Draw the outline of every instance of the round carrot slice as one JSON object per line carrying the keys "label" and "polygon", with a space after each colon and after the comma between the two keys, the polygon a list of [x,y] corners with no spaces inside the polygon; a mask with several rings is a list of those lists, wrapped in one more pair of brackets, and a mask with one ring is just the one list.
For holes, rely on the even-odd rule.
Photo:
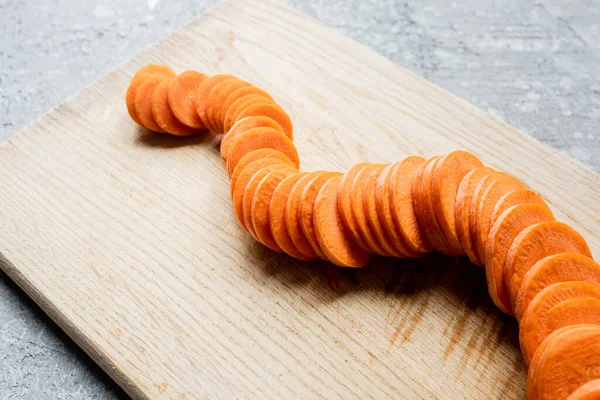
{"label": "round carrot slice", "polygon": [[250,86],[242,87],[235,90],[230,94],[224,102],[222,107],[221,114],[221,125],[223,126],[224,132],[228,132],[230,128],[226,123],[226,117],[229,110],[235,102],[241,98],[251,95],[261,95],[264,97],[272,100],[272,97],[268,93],[261,89],[255,86]]}
{"label": "round carrot slice", "polygon": [[318,242],[329,261],[336,265],[346,267],[360,267],[366,265],[369,260],[369,254],[363,250],[352,240],[352,236],[345,230],[341,220],[337,199],[338,187],[340,183],[341,177],[335,177],[327,182],[320,190],[315,203],[314,216],[313,214],[315,231]]}
{"label": "round carrot slice", "polygon": [[233,123],[240,119],[253,116],[266,116],[271,118],[277,122],[282,128],[286,135],[293,141],[293,128],[291,120],[287,113],[277,104],[271,101],[265,102],[254,104],[248,107],[243,108],[241,113],[235,116]]}
{"label": "round carrot slice", "polygon": [[271,232],[269,216],[269,208],[274,192],[277,187],[283,180],[291,175],[295,175],[298,171],[291,168],[287,169],[280,169],[269,172],[258,184],[252,196],[252,201],[249,224],[253,228],[249,230],[257,240],[272,250],[279,252],[284,252],[277,244]]}
{"label": "round carrot slice", "polygon": [[235,123],[242,118],[236,118],[243,108],[247,107],[252,104],[259,102],[273,102],[272,98],[259,93],[254,93],[238,98],[227,110],[224,121],[224,131],[228,132]]}
{"label": "round carrot slice", "polygon": [[276,150],[270,149],[259,149],[248,153],[242,158],[234,170],[231,176],[231,194],[233,197],[233,190],[240,173],[244,170],[244,168],[255,161],[265,159],[270,159],[269,163],[273,161],[273,159],[284,162],[293,167],[293,164],[284,154]]}
{"label": "round carrot slice", "polygon": [[211,113],[210,111],[208,116],[212,116],[211,122],[219,132],[228,133],[224,130],[224,126],[223,122],[224,118],[224,113],[223,109],[227,100],[229,96],[237,90],[243,88],[248,88],[253,86],[250,83],[237,79],[228,82],[228,83],[220,87],[215,99],[213,108]]}
{"label": "round carrot slice", "polygon": [[552,284],[567,281],[585,281],[600,288],[600,265],[589,257],[579,253],[560,253],[554,255],[548,256],[536,262],[532,268],[525,274],[517,295],[516,305],[514,311],[519,321],[527,308],[533,298],[541,291]]}
{"label": "round carrot slice", "polygon": [[325,259],[323,252],[319,245],[314,232],[313,219],[313,213],[315,200],[318,193],[322,186],[328,181],[342,174],[337,172],[319,171],[305,186],[301,193],[300,200],[298,207],[298,219],[300,222],[301,228],[304,234],[311,246],[320,258]]}
{"label": "round carrot slice", "polygon": [[136,114],[141,123],[141,125],[153,131],[161,133],[165,132],[157,123],[154,119],[152,111],[152,98],[154,92],[161,82],[168,78],[163,75],[151,75],[146,77],[142,84],[139,87],[136,93],[135,103]]}
{"label": "round carrot slice", "polygon": [[570,395],[566,400],[600,400],[600,379],[595,379],[586,383],[581,386]]}
{"label": "round carrot slice", "polygon": [[493,210],[490,222],[490,228],[491,228],[499,216],[507,209],[515,205],[530,203],[534,204],[547,205],[540,195],[530,190],[526,189],[527,190],[515,190],[507,193],[503,196],[498,201]]}
{"label": "round carrot slice", "polygon": [[226,79],[234,78],[232,75],[224,74],[219,74],[208,77],[202,81],[195,91],[196,107],[196,112],[204,128],[206,128],[208,123],[206,112],[208,98],[211,92],[216,85]]}
{"label": "round carrot slice", "polygon": [[386,165],[380,164],[369,164],[357,173],[351,188],[352,204],[351,211],[356,222],[360,236],[367,247],[368,251],[374,253],[385,256],[390,256],[377,242],[368,225],[367,218],[365,214],[364,201],[364,192],[365,182],[371,178],[375,178]]}
{"label": "round carrot slice", "polygon": [[455,207],[458,189],[461,182],[466,174],[474,169],[482,167],[483,163],[475,156],[465,151],[453,151],[440,159],[436,166],[432,179],[431,186],[431,201],[434,213],[446,243],[450,246],[451,254],[456,255],[464,254],[463,249],[458,239],[456,228],[455,215]]}
{"label": "round carrot slice", "polygon": [[287,136],[277,129],[262,127],[251,129],[238,136],[231,146],[227,159],[227,169],[231,175],[235,167],[242,157],[249,152],[257,149],[266,148],[271,148],[279,151],[286,155],[292,162],[295,167],[299,169],[299,156],[296,148],[292,141]]}
{"label": "round carrot slice", "polygon": [[493,169],[486,167],[480,167],[469,172],[465,175],[458,188],[455,206],[455,221],[458,241],[469,258],[472,263],[479,266],[483,266],[483,259],[476,258],[475,253],[474,245],[471,240],[469,221],[470,217],[470,207],[476,187],[482,179],[494,172]]}
{"label": "round carrot slice", "polygon": [[279,125],[273,120],[267,117],[261,116],[259,117],[249,117],[238,121],[224,137],[220,145],[220,152],[223,165],[226,166],[228,153],[231,146],[237,136],[251,129],[261,127],[266,127],[276,129],[283,131]]}
{"label": "round carrot slice", "polygon": [[369,251],[366,245],[360,235],[358,225],[352,212],[352,206],[353,202],[352,193],[352,185],[357,175],[361,170],[370,165],[369,163],[361,163],[353,166],[342,176],[338,190],[338,207],[340,210],[340,216],[345,229],[350,233],[354,241],[365,251]]}
{"label": "round carrot slice", "polygon": [[126,103],[128,112],[131,118],[139,125],[143,126],[137,115],[135,108],[135,98],[140,85],[141,85],[147,76],[154,75],[161,75],[167,77],[173,77],[176,75],[174,71],[167,66],[158,64],[149,64],[137,71],[131,81],[126,93]]}
{"label": "round carrot slice", "polygon": [[245,223],[243,213],[243,200],[246,187],[254,175],[263,168],[282,169],[290,168],[289,164],[281,160],[269,158],[264,158],[255,161],[247,165],[239,174],[232,188],[232,200],[234,211],[238,220],[244,229],[248,230]]}
{"label": "round carrot slice", "polygon": [[486,246],[485,259],[485,266],[488,289],[490,295],[494,303],[505,313],[512,315],[512,308],[508,296],[507,287],[504,280],[504,265],[508,251],[514,240],[522,230],[531,225],[541,222],[555,220],[552,212],[545,206],[537,204],[521,204],[509,208],[498,218],[490,231]]}
{"label": "round carrot slice", "polygon": [[207,79],[206,75],[198,72],[189,70],[177,75],[176,80],[171,87],[169,91],[169,104],[176,117],[184,124],[193,128],[200,129],[205,129],[205,125],[197,113],[197,90],[201,83]]}
{"label": "round carrot slice", "polygon": [[[596,325],[573,325],[556,331],[544,341],[544,351],[537,351],[528,373],[527,384],[527,400],[556,400],[565,399],[582,385],[592,380],[600,378],[600,327]],[[536,367],[532,368],[535,362]]]}
{"label": "round carrot slice", "polygon": [[212,131],[222,133],[224,133],[221,122],[219,121],[217,113],[223,105],[224,100],[222,96],[224,90],[225,90],[232,85],[250,85],[249,83],[234,77],[230,77],[223,80],[216,84],[210,92],[206,101],[206,117],[208,124]]}
{"label": "round carrot slice", "polygon": [[286,218],[286,205],[293,187],[299,180],[307,174],[298,172],[285,178],[277,187],[273,194],[269,208],[269,221],[272,236],[279,247],[287,254],[297,259],[309,261],[315,258],[304,254],[294,244],[287,227]]}
{"label": "round carrot slice", "polygon": [[508,291],[510,302],[513,308],[516,303],[516,297],[524,276],[535,263],[545,257],[554,254],[566,252],[578,252],[591,257],[591,252],[584,238],[572,228],[565,223],[554,221],[536,223],[526,228],[515,238],[508,251],[504,267],[504,278]]}
{"label": "round carrot slice", "polygon": [[[524,359],[529,362],[544,339],[556,330],[570,325],[587,324],[600,325],[600,300],[596,297],[579,297],[563,300],[553,306],[543,315],[535,314],[527,314],[527,325],[521,325],[519,330],[521,347]],[[600,290],[597,291],[596,296],[600,295]],[[599,288],[591,286],[595,289]],[[587,283],[579,282],[588,285]]]}
{"label": "round carrot slice", "polygon": [[171,111],[168,100],[168,95],[171,85],[176,81],[172,78],[167,78],[156,87],[152,96],[152,114],[157,125],[164,131],[170,134],[178,136],[187,136],[192,135],[198,132],[198,130],[189,127],[181,123]]}

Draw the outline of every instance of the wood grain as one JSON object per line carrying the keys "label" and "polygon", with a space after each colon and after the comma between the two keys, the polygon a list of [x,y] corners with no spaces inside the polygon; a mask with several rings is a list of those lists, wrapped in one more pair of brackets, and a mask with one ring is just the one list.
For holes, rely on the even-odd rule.
{"label": "wood grain", "polygon": [[229,200],[227,177],[221,166],[214,136],[182,139],[147,134],[136,127],[127,114],[123,97],[130,78],[139,67],[151,62],[167,63],[176,70],[195,69],[208,73],[234,73],[268,90],[291,114],[304,169],[344,170],[358,161],[393,162],[411,154],[430,156],[461,148],[473,152],[490,165],[519,176],[548,199],[557,215],[583,233],[596,255],[600,249],[600,216],[598,174],[361,46],[281,4],[267,0],[226,1],[135,58],[29,126],[0,147],[0,266],[134,398],[293,398],[523,398],[525,375],[518,348],[516,323],[499,312],[488,298],[483,271],[460,260],[435,256],[414,262],[378,259],[361,271],[342,271],[340,291],[330,291],[323,273],[324,263],[300,263],[259,246],[236,225]]}

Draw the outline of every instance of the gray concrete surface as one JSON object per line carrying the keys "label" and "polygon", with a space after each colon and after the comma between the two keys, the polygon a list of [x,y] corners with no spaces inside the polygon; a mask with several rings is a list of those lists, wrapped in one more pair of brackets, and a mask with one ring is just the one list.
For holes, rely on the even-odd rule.
{"label": "gray concrete surface", "polygon": [[[600,165],[600,1],[596,0],[348,0],[288,0],[292,5],[387,56],[393,60],[597,170]],[[0,0],[0,141],[152,43],[194,18],[215,1],[205,0]],[[127,398],[122,391],[4,275],[0,272],[0,399],[104,399]]]}

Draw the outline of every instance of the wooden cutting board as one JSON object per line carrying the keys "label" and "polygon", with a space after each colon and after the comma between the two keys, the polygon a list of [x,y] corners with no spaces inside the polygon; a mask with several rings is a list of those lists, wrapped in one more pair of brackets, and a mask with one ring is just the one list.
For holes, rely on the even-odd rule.
{"label": "wooden cutting board", "polygon": [[600,254],[600,175],[525,135],[349,39],[280,4],[265,0],[225,2],[173,35],[139,55],[31,125],[0,146],[0,251],[2,268],[134,398],[415,398],[514,399],[523,397],[525,377],[517,341],[517,324],[499,313],[488,298],[483,271],[458,259],[432,256],[417,262],[379,259],[357,272],[342,271],[339,291],[330,290],[323,272],[325,263],[306,264],[269,251],[252,241],[235,223],[228,195],[228,184],[213,136],[183,139],[147,134],[130,121],[124,103],[124,92],[133,73],[147,63],[166,63],[178,71],[194,69],[209,73],[232,73],[267,89],[293,117],[303,168],[344,170],[358,161],[394,162],[410,154],[429,156],[465,148],[492,166],[516,175],[545,196],[559,217],[581,231],[596,254]]}

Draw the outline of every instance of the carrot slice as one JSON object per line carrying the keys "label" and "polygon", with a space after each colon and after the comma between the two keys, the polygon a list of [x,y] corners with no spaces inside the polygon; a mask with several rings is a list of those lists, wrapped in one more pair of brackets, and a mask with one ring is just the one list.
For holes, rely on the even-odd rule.
{"label": "carrot slice", "polygon": [[289,234],[294,244],[299,250],[302,253],[311,258],[319,258],[318,251],[311,244],[309,240],[306,236],[302,228],[302,224],[300,218],[300,211],[302,194],[307,185],[316,177],[323,173],[323,171],[315,171],[307,174],[297,181],[293,188],[291,189],[286,206],[286,222]]}
{"label": "carrot slice", "polygon": [[206,128],[208,123],[206,112],[207,102],[210,94],[214,87],[219,83],[226,79],[235,78],[231,75],[225,74],[219,74],[208,77],[202,81],[195,91],[196,105],[196,112],[204,128]]}
{"label": "carrot slice", "polygon": [[230,94],[224,102],[222,107],[221,114],[221,124],[223,127],[225,133],[228,132],[231,127],[226,123],[228,111],[236,101],[247,96],[252,95],[261,95],[264,97],[272,100],[272,97],[268,93],[261,89],[255,86],[251,85],[237,89]]}
{"label": "carrot slice", "polygon": [[[539,346],[547,336],[555,330],[568,325],[573,325],[581,323],[591,323],[596,324],[596,320],[586,320],[587,317],[582,314],[582,319],[578,321],[575,317],[579,314],[570,305],[566,309],[571,311],[572,317],[575,319],[568,320],[562,311],[565,308],[560,308],[551,315],[551,311],[558,305],[571,300],[584,298],[595,299],[600,303],[600,288],[586,282],[574,281],[567,281],[554,284],[544,289],[534,298],[525,312],[519,326],[519,338],[521,349],[525,363],[528,366]],[[559,326],[563,320],[565,325]]]}
{"label": "carrot slice", "polygon": [[224,121],[224,131],[228,132],[235,123],[242,118],[237,118],[237,115],[245,108],[252,104],[255,104],[259,102],[274,102],[270,96],[266,96],[260,93],[254,93],[256,94],[251,94],[238,98],[227,110]]}
{"label": "carrot slice", "polygon": [[362,240],[367,247],[367,251],[381,255],[386,256],[390,255],[378,244],[368,224],[364,206],[364,192],[365,182],[370,179],[375,179],[378,175],[385,165],[381,164],[367,164],[364,168],[357,173],[351,188],[351,195],[352,199],[351,210],[353,217],[357,224],[359,234]]}
{"label": "carrot slice", "polygon": [[280,125],[287,136],[293,141],[293,128],[291,120],[287,113],[283,109],[282,107],[271,101],[258,103],[245,108],[239,108],[243,111],[234,117],[235,119],[233,123],[237,120],[252,116],[267,116],[273,119]]}
{"label": "carrot slice", "polygon": [[483,266],[482,259],[476,258],[474,246],[471,240],[470,227],[469,223],[470,217],[470,207],[476,187],[482,179],[494,172],[493,169],[486,167],[479,167],[467,173],[463,178],[457,191],[455,206],[455,221],[458,241],[469,258],[472,263],[479,266]]}
{"label": "carrot slice", "polygon": [[234,92],[239,89],[252,87],[251,83],[238,79],[228,81],[228,82],[220,87],[215,96],[212,109],[208,113],[211,123],[215,128],[217,130],[225,134],[223,121],[224,119],[224,113],[223,108],[228,97]]}
{"label": "carrot slice", "polygon": [[178,136],[187,136],[192,135],[198,132],[198,130],[189,127],[181,123],[171,111],[168,100],[168,95],[171,85],[176,81],[172,78],[167,78],[156,87],[152,96],[152,114],[157,125],[164,131],[170,134]]}
{"label": "carrot slice", "polygon": [[371,164],[367,163],[359,163],[350,168],[342,177],[338,189],[338,193],[337,197],[338,201],[338,207],[340,210],[340,216],[345,229],[352,235],[353,241],[357,243],[363,250],[368,251],[367,247],[359,234],[359,230],[357,222],[352,213],[352,185],[358,173],[364,168]]}
{"label": "carrot slice", "polygon": [[215,84],[207,95],[205,101],[204,112],[204,116],[202,120],[207,128],[212,131],[221,133],[215,125],[214,117],[213,113],[217,105],[216,102],[219,95],[223,87],[227,85],[232,82],[237,82],[241,80],[233,76],[227,76],[220,80]]}
{"label": "carrot slice", "polygon": [[279,125],[273,120],[267,117],[261,116],[257,117],[249,117],[238,121],[224,137],[220,145],[220,152],[223,165],[226,166],[228,153],[231,146],[237,136],[251,129],[261,127],[267,127],[283,131]]}
{"label": "carrot slice", "polygon": [[482,167],[483,163],[475,156],[470,153],[463,151],[453,151],[440,159],[436,166],[432,177],[430,197],[435,217],[447,244],[448,244],[452,255],[459,255],[465,253],[459,241],[457,234],[455,218],[455,207],[458,189],[461,182],[466,174],[474,169]]}
{"label": "carrot slice", "polygon": [[274,192],[277,187],[283,180],[291,175],[295,175],[298,171],[291,168],[287,169],[280,169],[272,171],[265,176],[258,184],[252,196],[252,201],[248,226],[252,227],[250,231],[257,240],[276,252],[284,252],[277,244],[271,232],[269,216],[269,208]]}
{"label": "carrot slice", "polygon": [[385,216],[384,228],[392,233],[391,237],[398,241],[398,246],[409,250],[415,258],[420,253],[429,252],[433,249],[422,234],[416,219],[413,203],[413,182],[417,169],[425,162],[424,158],[417,156],[410,156],[392,166],[388,177],[383,177],[384,183],[378,178],[377,195],[383,198],[377,203],[383,205],[377,211]]}
{"label": "carrot slice", "polygon": [[487,186],[483,185],[480,189],[482,194],[477,205],[475,221],[476,221],[476,230],[470,234],[475,237],[473,242],[478,253],[478,258],[482,260],[485,258],[485,243],[491,227],[490,223],[494,209],[499,200],[507,193],[516,189],[524,190],[527,189],[526,185],[519,180],[509,175],[499,172],[493,172],[486,181],[490,184]]}
{"label": "carrot slice", "polygon": [[233,207],[237,218],[240,223],[245,230],[248,230],[244,219],[243,210],[243,200],[246,187],[254,175],[261,170],[265,168],[276,169],[283,169],[290,168],[289,164],[278,159],[266,158],[262,158],[247,165],[239,174],[231,189]]}
{"label": "carrot slice", "polygon": [[504,265],[508,251],[515,238],[521,231],[530,225],[545,221],[553,221],[554,217],[550,210],[545,206],[537,204],[521,204],[509,208],[503,213],[499,217],[490,231],[486,245],[485,260],[485,266],[488,289],[490,295],[494,303],[504,312],[510,315],[512,314],[512,310],[508,295],[507,288],[504,281]]}
{"label": "carrot slice", "polygon": [[154,118],[152,110],[152,98],[154,92],[161,82],[168,78],[164,75],[151,75],[146,77],[142,84],[137,89],[135,101],[135,108],[137,116],[141,123],[141,125],[153,131],[161,133],[165,132],[157,123]]}
{"label": "carrot slice", "polygon": [[515,205],[528,203],[544,205],[548,205],[546,203],[540,195],[528,189],[523,190],[515,190],[507,193],[499,199],[493,210],[490,222],[490,228],[491,228],[499,216],[507,209]]}
{"label": "carrot slice", "polygon": [[193,128],[200,129],[205,129],[205,125],[197,113],[197,90],[201,83],[207,79],[206,75],[198,72],[189,70],[177,75],[175,83],[171,87],[169,93],[169,104],[176,117],[184,124]]}
{"label": "carrot slice", "polygon": [[234,170],[231,176],[231,181],[230,185],[231,189],[231,194],[233,197],[233,190],[236,184],[236,182],[240,174],[244,169],[247,166],[255,161],[263,159],[274,159],[285,162],[291,166],[294,164],[282,153],[276,150],[270,149],[259,149],[248,153],[242,158]]}
{"label": "carrot slice", "polygon": [[369,260],[369,254],[363,250],[352,240],[352,236],[345,230],[342,223],[338,205],[337,195],[341,177],[335,177],[327,182],[320,190],[315,202],[313,218],[316,236],[319,243],[328,260],[336,265],[346,267],[360,267],[366,265]]}
{"label": "carrot slice", "polygon": [[292,141],[287,136],[277,129],[262,127],[251,129],[238,136],[230,148],[227,159],[227,169],[231,175],[235,167],[242,157],[249,152],[257,149],[266,148],[271,148],[279,151],[285,154],[292,162],[295,167],[299,169],[299,156],[296,148]]}
{"label": "carrot slice", "polygon": [[167,66],[158,64],[150,64],[145,66],[136,72],[131,81],[126,93],[126,104],[129,115],[137,124],[143,126],[137,115],[135,108],[135,98],[140,85],[141,85],[147,76],[154,75],[162,75],[166,77],[172,77],[176,76],[175,72]]}
{"label": "carrot slice", "polygon": [[296,173],[287,177],[278,185],[273,194],[269,208],[269,219],[271,234],[279,247],[287,254],[295,258],[306,261],[310,261],[315,258],[306,255],[301,252],[293,242],[287,227],[286,218],[286,205],[293,187],[298,181],[308,173]]}
{"label": "carrot slice", "polygon": [[551,335],[544,341],[545,347],[543,352],[538,351],[535,358],[536,367],[529,370],[527,382],[527,400],[558,400],[565,399],[580,386],[589,381],[600,378],[600,326],[581,324],[583,325],[573,325],[558,331]]}
{"label": "carrot slice", "polygon": [[555,283],[570,281],[585,281],[600,288],[600,265],[589,257],[579,253],[560,253],[543,258],[535,263],[533,267],[526,273],[524,277],[518,292],[516,304],[514,311],[518,320],[520,320],[524,312],[534,297],[545,288]]}
{"label": "carrot slice", "polygon": [[316,238],[313,222],[313,213],[315,201],[318,193],[322,186],[328,181],[342,174],[338,172],[323,171],[315,175],[313,179],[309,181],[302,191],[298,208],[298,217],[303,232],[312,247],[320,258],[325,259],[325,256]]}
{"label": "carrot slice", "polygon": [[565,223],[554,221],[548,221],[532,225],[524,229],[514,240],[507,254],[504,267],[504,278],[508,291],[510,302],[513,308],[516,303],[517,294],[524,276],[535,263],[545,257],[554,254],[566,252],[578,252],[591,257],[591,252],[584,238],[572,228]]}
{"label": "carrot slice", "polygon": [[581,386],[570,395],[566,400],[600,400],[600,379],[595,379],[586,383]]}

